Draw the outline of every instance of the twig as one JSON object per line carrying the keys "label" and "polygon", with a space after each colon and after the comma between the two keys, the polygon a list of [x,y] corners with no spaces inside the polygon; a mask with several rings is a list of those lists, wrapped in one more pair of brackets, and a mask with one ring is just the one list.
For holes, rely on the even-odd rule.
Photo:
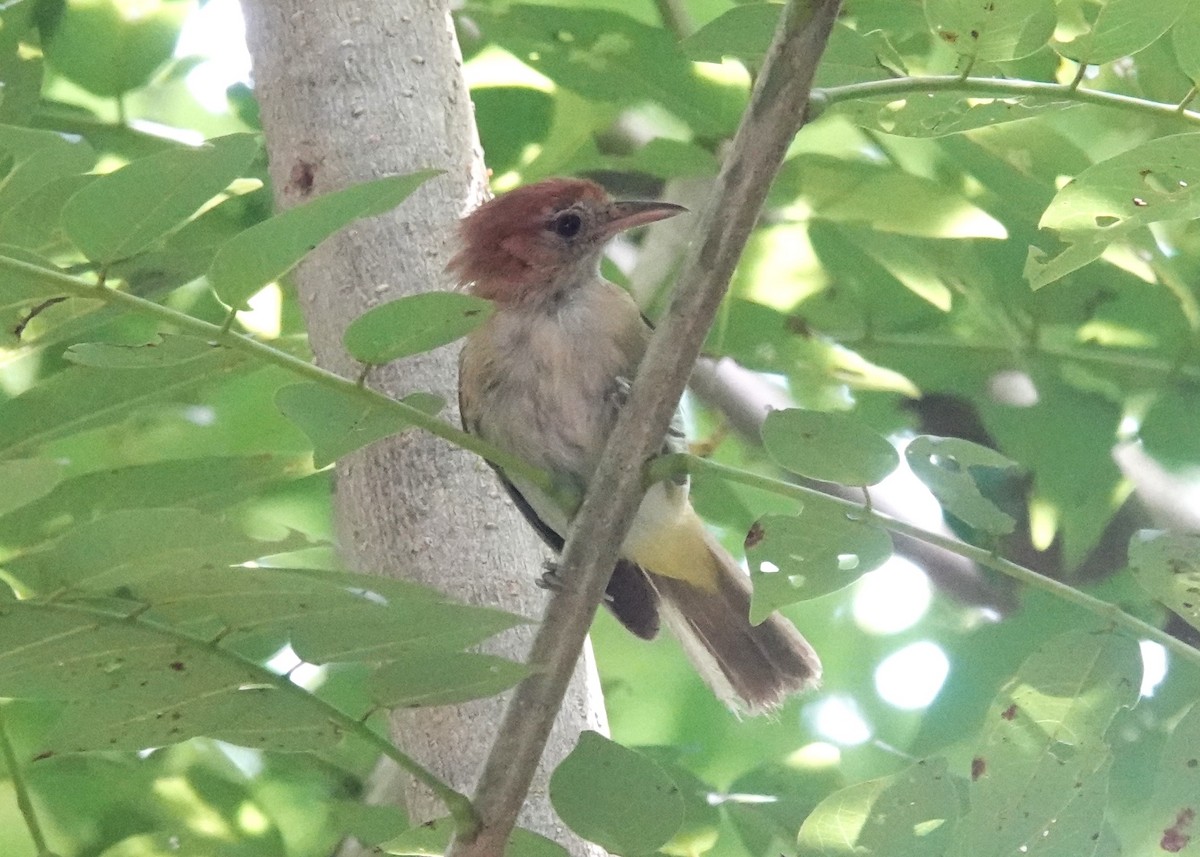
{"label": "twig", "polygon": [[[746,443],[761,448],[761,428],[770,409],[794,407],[795,403],[787,392],[759,374],[744,368],[727,357],[718,362],[703,359],[697,363],[689,388],[704,402],[724,415]],[[988,607],[1002,614],[1012,611],[1016,606],[1013,596],[987,580],[974,563],[959,555],[918,539],[898,534],[894,540],[896,552],[923,568],[939,589],[963,603]],[[877,509],[906,521],[911,513],[898,493],[879,485],[872,494]],[[831,483],[822,483],[795,477],[789,480],[825,494],[846,499],[856,490]]]}
{"label": "twig", "polygon": [[830,105],[844,101],[866,98],[891,97],[930,92],[957,92],[1004,97],[1032,96],[1125,109],[1164,119],[1177,119],[1193,124],[1200,124],[1200,112],[1186,109],[1186,105],[1163,103],[1123,94],[1082,88],[1077,85],[1025,80],[949,75],[945,76],[922,76],[891,78],[829,87],[821,91],[823,103]]}
{"label": "twig", "polygon": [[817,489],[753,473],[687,454],[670,454],[656,459],[648,469],[648,479],[668,479],[686,473],[707,473],[726,480],[795,499],[819,499],[823,502],[838,504],[854,515],[869,513],[872,521],[894,534],[909,537],[953,553],[1007,576],[1029,587],[1039,589],[1084,609],[1132,634],[1158,643],[1195,667],[1200,667],[1200,651],[1163,630],[1125,612],[1118,606],[996,555],[991,551],[918,526],[871,509],[866,505],[828,494]]}
{"label": "twig", "polygon": [[4,716],[4,705],[0,704],[0,748],[15,794],[17,804],[38,855],[50,854],[49,849],[30,794],[24,772],[10,738]]}
{"label": "twig", "polygon": [[567,585],[551,599],[529,658],[534,672],[515,689],[473,799],[480,826],[457,836],[448,853],[453,857],[491,857],[502,853],[531,782],[556,714],[642,492],[643,464],[658,451],[712,320],[790,141],[803,124],[814,72],[838,11],[841,0],[792,0],[785,8],[749,104],[697,230],[700,236],[684,261],[680,284],[659,324],[571,530],[558,567]]}

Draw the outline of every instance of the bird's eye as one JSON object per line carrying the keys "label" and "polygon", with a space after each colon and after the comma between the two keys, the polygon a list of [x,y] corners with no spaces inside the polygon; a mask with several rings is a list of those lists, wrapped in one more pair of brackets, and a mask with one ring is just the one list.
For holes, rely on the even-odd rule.
{"label": "bird's eye", "polygon": [[564,212],[556,217],[552,222],[551,227],[555,233],[564,238],[570,238],[575,236],[580,230],[582,225],[582,221],[579,215],[572,212]]}

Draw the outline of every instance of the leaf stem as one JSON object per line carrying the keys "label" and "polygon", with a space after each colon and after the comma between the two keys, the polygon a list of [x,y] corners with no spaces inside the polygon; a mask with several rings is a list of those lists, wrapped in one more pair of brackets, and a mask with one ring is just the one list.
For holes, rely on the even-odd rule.
{"label": "leaf stem", "polygon": [[558,496],[549,473],[528,464],[519,458],[418,409],[257,340],[159,304],[109,287],[92,283],[0,254],[0,269],[12,280],[49,292],[102,300],[109,304],[159,319],[180,329],[278,366],[296,375],[395,413],[407,422],[484,458],[511,476],[517,476],[544,490],[552,497]]}
{"label": "leaf stem", "polygon": [[0,753],[2,753],[15,794],[17,804],[38,854],[41,855],[50,853],[45,837],[35,810],[22,767],[19,763],[15,749],[11,741],[5,719],[5,704],[0,704]]}
{"label": "leaf stem", "polygon": [[816,489],[735,468],[685,453],[660,456],[650,463],[646,472],[647,482],[655,482],[685,473],[711,475],[722,479],[798,500],[813,499],[842,506],[847,512],[860,516],[865,512],[885,529],[933,545],[1011,578],[1026,586],[1039,589],[1088,611],[1139,637],[1153,640],[1195,667],[1200,668],[1200,651],[1160,629],[1123,611],[1116,605],[1085,593],[1067,584],[1042,575],[1003,558],[990,551],[897,519],[850,500],[830,495]]}
{"label": "leaf stem", "polygon": [[897,96],[915,93],[948,91],[1012,97],[1019,96],[1036,96],[1124,109],[1142,113],[1164,119],[1179,119],[1194,125],[1200,125],[1200,112],[1182,109],[1180,105],[1163,103],[1127,95],[1082,88],[1077,83],[1065,84],[1037,81],[947,75],[943,76],[913,76],[863,82],[830,87],[820,91],[829,104],[852,100],[886,96]]}

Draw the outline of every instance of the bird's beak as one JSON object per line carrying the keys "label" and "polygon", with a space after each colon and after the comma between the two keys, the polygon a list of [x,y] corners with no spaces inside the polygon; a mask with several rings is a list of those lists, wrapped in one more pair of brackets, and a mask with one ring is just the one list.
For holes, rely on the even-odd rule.
{"label": "bird's beak", "polygon": [[607,217],[601,227],[605,239],[609,238],[620,232],[661,220],[689,211],[684,206],[658,201],[622,201],[612,203],[608,208]]}

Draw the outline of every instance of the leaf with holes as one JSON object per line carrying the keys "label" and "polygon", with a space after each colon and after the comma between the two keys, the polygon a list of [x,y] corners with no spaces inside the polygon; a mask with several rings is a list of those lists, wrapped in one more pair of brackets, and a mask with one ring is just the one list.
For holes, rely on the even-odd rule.
{"label": "leaf with holes", "polygon": [[930,26],[940,39],[960,55],[974,61],[999,62],[1023,58],[1044,47],[1053,35],[1056,23],[1056,8],[1053,0],[925,0],[925,13]]}
{"label": "leaf with holes", "polygon": [[303,753],[334,745],[342,736],[330,717],[328,707],[299,692],[285,692],[288,681],[237,655],[149,622],[76,605],[17,601],[0,604],[0,687],[9,698],[59,700],[66,704],[48,732],[39,737],[38,751],[57,754],[93,750],[137,750],[174,743],[202,735],[246,746]]}
{"label": "leaf with holes", "polygon": [[1152,530],[1141,530],[1134,534],[1129,543],[1129,564],[1135,578],[1144,589],[1194,627],[1200,630],[1200,535]]}
{"label": "leaf with holes", "polygon": [[87,184],[68,200],[62,211],[61,222],[66,235],[92,261],[105,266],[133,256],[182,225],[205,203],[222,191],[245,171],[258,150],[257,138],[248,134],[234,134],[212,140],[196,148],[177,148],[136,160]]}
{"label": "leaf with holes", "polygon": [[276,215],[241,232],[221,247],[214,258],[208,272],[209,281],[222,302],[236,309],[248,309],[246,301],[265,286],[286,274],[319,244],[331,235],[358,219],[383,214],[395,208],[427,180],[442,173],[437,170],[427,170],[401,176],[393,176],[363,183],[323,195]]}
{"label": "leaf with holes", "polygon": [[1019,466],[998,452],[963,439],[920,436],[912,441],[905,450],[906,461],[917,477],[930,489],[945,511],[971,526],[995,535],[1012,533],[1016,520],[1000,509],[980,491],[979,480],[982,470],[1014,470]]}
{"label": "leaf with holes", "polygon": [[[341,392],[316,383],[303,383],[283,387],[277,392],[275,402],[280,411],[299,426],[312,442],[314,462],[317,467],[323,467],[339,458],[373,442],[400,432],[412,425],[403,415],[388,407],[373,404],[352,394]],[[445,403],[440,397],[427,393],[413,393],[403,399],[403,403],[432,416],[439,412]]]}
{"label": "leaf with holes", "polygon": [[814,498],[807,501],[798,516],[770,515],[759,519],[747,540],[747,556],[754,588],[750,616],[752,622],[760,622],[781,606],[818,597],[848,586],[865,573],[879,567],[892,554],[892,543],[888,532],[867,517],[855,518],[838,504]]}
{"label": "leaf with holes", "polygon": [[351,322],[344,331],[343,342],[348,352],[356,359],[366,364],[384,364],[403,357],[424,352],[452,342],[475,329],[490,316],[493,307],[491,302],[460,292],[433,291],[402,297],[371,309]]}
{"label": "leaf with holes", "polygon": [[901,774],[856,784],[840,790],[825,798],[811,813],[800,828],[797,841],[804,857],[842,857],[851,853],[857,857],[943,857],[959,816],[960,800],[954,779],[949,773],[944,758],[917,762]]}
{"label": "leaf with holes", "polygon": [[1113,237],[1123,230],[1165,220],[1188,220],[1200,217],[1200,133],[1192,132],[1157,138],[1087,168],[1057,193],[1040,220],[1038,227],[1068,233],[1099,233]]}
{"label": "leaf with holes", "polygon": [[671,838],[683,821],[683,800],[676,785],[653,760],[631,749],[626,748],[592,731],[581,733],[578,744],[553,772],[549,785],[550,799],[559,817],[577,834],[621,857],[639,857],[653,852]]}
{"label": "leaf with holes", "polygon": [[890,443],[862,422],[846,414],[798,409],[771,411],[763,425],[762,438],[768,453],[775,462],[789,471],[815,479],[853,486],[873,485],[889,475],[899,464],[899,456]]}
{"label": "leaf with holes", "polygon": [[832,110],[859,126],[893,135],[918,138],[936,138],[1027,119],[1057,115],[1078,108],[1078,103],[1046,96],[991,97],[948,92],[939,92],[850,99],[836,104]]}
{"label": "leaf with holes", "polygon": [[986,857],[1032,854],[1066,857],[1091,854],[1102,839],[1111,752],[1103,736],[1117,713],[1135,703],[1140,685],[1141,657],[1136,640],[1108,632],[1074,631],[1051,639],[1025,661],[1007,686],[992,702],[974,756],[968,793],[971,808],[961,822],[950,853]]}
{"label": "leaf with holes", "polygon": [[1129,853],[1174,853],[1195,854],[1197,846],[1187,849],[1188,843],[1198,835],[1194,826],[1200,811],[1200,704],[1193,704],[1175,724],[1163,749],[1152,799],[1146,805],[1153,808],[1155,823],[1149,827],[1153,838],[1139,852],[1131,848]]}

